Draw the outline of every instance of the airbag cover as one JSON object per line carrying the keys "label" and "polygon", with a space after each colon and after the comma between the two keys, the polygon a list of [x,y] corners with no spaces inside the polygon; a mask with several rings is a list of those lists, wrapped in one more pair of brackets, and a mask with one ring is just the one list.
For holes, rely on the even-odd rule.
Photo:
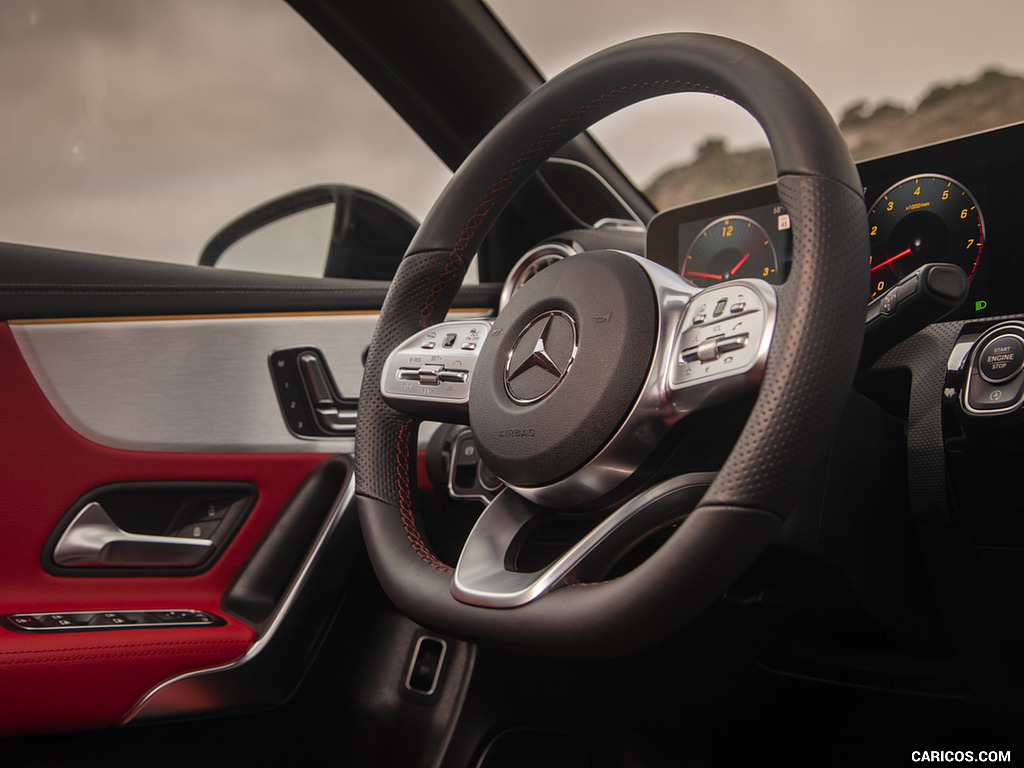
{"label": "airbag cover", "polygon": [[650,369],[658,324],[658,311],[649,279],[632,257],[612,250],[581,254],[559,261],[535,276],[516,294],[496,320],[480,352],[470,392],[470,421],[481,458],[493,472],[511,485],[534,488],[564,478],[587,463],[610,440],[633,406]]}

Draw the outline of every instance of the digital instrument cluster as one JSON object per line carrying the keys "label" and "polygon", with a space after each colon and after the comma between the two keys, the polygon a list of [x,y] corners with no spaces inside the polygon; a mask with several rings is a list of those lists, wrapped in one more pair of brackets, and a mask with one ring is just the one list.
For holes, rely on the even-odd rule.
{"label": "digital instrument cluster", "polygon": [[[867,212],[870,248],[870,284],[865,295],[876,299],[926,263],[952,264],[961,268],[971,284],[967,299],[949,318],[987,317],[1024,311],[1024,242],[1014,237],[1024,203],[1024,187],[1010,167],[1017,165],[1024,136],[1024,124],[1019,124],[858,163]],[[702,288],[740,277],[758,277],[776,285],[785,282],[792,259],[791,221],[772,184],[660,212],[649,224],[646,255]]]}

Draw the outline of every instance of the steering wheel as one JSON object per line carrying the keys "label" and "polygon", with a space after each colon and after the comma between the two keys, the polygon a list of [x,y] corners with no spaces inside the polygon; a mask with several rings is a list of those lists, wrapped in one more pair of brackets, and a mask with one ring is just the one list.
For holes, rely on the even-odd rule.
{"label": "steering wheel", "polygon": [[[600,655],[625,652],[662,636],[712,603],[769,544],[823,457],[853,380],[863,334],[869,265],[865,206],[850,153],[829,113],[805,83],[774,59],[737,41],[700,34],[668,34],[639,39],[607,49],[573,66],[531,94],[492,130],[454,175],[412,241],[385,301],[367,359],[360,399],[355,452],[358,511],[368,551],[382,586],[397,607],[422,625],[469,639],[561,654]],[[444,320],[470,259],[497,215],[526,178],[559,147],[601,118],[645,98],[688,90],[716,94],[738,103],[758,120],[769,140],[778,173],[778,193],[793,222],[793,268],[787,282],[778,288],[756,279],[731,280],[701,291],[677,274],[639,257],[616,251],[591,252],[564,259],[532,278],[494,320]],[[480,456],[507,485],[482,513],[456,564],[442,562],[428,545],[414,501],[417,427],[423,418],[470,424]],[[679,420],[710,404],[756,390],[756,401],[731,452],[717,473],[685,473],[643,488],[636,474]],[[515,551],[532,525],[558,511],[605,506],[608,511],[589,533],[549,566],[525,573],[515,567]],[[671,523],[676,529],[648,559],[614,579],[602,575],[628,545]]]}

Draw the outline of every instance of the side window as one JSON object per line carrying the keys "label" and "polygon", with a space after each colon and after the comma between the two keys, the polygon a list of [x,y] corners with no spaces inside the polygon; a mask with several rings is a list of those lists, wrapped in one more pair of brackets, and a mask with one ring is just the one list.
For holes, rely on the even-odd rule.
{"label": "side window", "polygon": [[[420,220],[451,173],[349,64],[281,0],[167,0],[146,4],[131,0],[39,0],[9,4],[0,10],[0,136],[0,240],[78,251],[195,264],[205,244],[226,224],[267,201],[312,185],[342,184],[375,192]],[[320,274],[326,257],[314,242],[331,228],[314,213],[293,227],[277,227],[256,257],[241,250],[223,262],[223,267]]]}

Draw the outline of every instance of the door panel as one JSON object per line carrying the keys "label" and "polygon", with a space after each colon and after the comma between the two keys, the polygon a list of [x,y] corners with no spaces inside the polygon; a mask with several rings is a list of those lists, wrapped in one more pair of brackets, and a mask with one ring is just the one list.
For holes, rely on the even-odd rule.
{"label": "door panel", "polygon": [[[347,570],[359,545],[357,519],[347,512],[353,490],[350,466],[351,438],[301,438],[290,432],[272,380],[269,357],[275,350],[312,346],[321,351],[342,396],[356,396],[362,373],[362,353],[369,341],[386,284],[353,281],[282,278],[0,244],[0,649],[0,736],[73,730],[270,706],[287,698],[301,679],[345,592]],[[96,488],[125,483],[159,484],[182,482],[244,483],[256,488],[256,503],[214,562],[200,572],[118,575],[76,575],[44,567],[46,542],[74,503]],[[141,628],[32,634],[14,629],[3,616],[19,613],[162,611],[203,610],[226,620],[222,626]],[[499,286],[469,288],[459,300],[465,308],[495,306]]]}
{"label": "door panel", "polygon": [[[324,460],[323,454],[230,454],[126,451],[102,446],[79,435],[60,418],[43,394],[22,357],[8,325],[0,325],[0,370],[2,374],[0,465],[0,613],[197,609],[223,616],[228,622],[222,627],[129,629],[37,635],[0,628],[0,731],[4,734],[85,728],[116,724],[148,690],[168,677],[194,669],[221,665],[243,655],[257,637],[254,629],[222,612],[220,598],[265,532],[305,478]],[[252,483],[259,490],[256,504],[239,532],[208,571],[189,577],[70,577],[48,574],[39,559],[54,525],[80,496],[99,486],[120,481],[197,480]]]}

